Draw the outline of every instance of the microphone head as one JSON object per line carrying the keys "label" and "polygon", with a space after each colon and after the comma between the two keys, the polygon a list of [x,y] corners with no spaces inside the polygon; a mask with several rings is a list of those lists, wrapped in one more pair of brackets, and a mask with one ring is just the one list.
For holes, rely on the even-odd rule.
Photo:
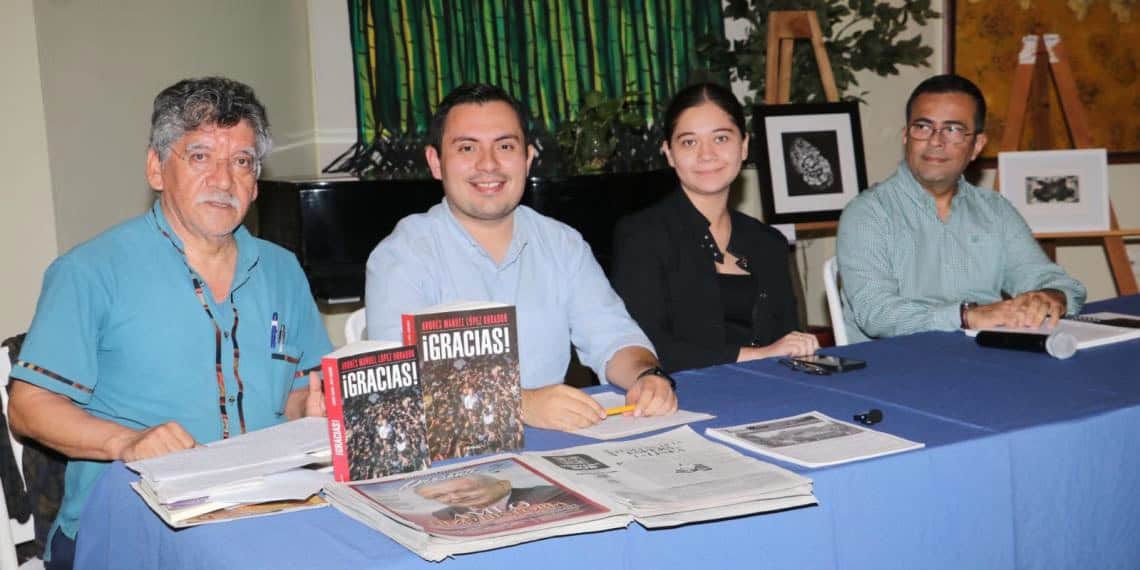
{"label": "microphone head", "polygon": [[1063,332],[1056,332],[1047,336],[1045,344],[1046,352],[1055,358],[1060,359],[1066,359],[1074,355],[1077,350],[1077,341],[1071,334]]}

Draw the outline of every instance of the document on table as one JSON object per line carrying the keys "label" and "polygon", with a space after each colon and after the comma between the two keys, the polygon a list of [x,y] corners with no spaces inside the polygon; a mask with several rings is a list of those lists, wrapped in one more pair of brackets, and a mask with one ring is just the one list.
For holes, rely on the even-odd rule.
{"label": "document on table", "polygon": [[[601,440],[609,440],[714,418],[711,414],[683,410],[679,410],[673,414],[665,416],[638,417],[622,415],[613,415],[590,427],[570,432],[578,435]],[[604,408],[608,409],[625,406],[625,396],[614,392],[602,392],[591,396]]]}
{"label": "document on table", "polygon": [[205,445],[149,459],[127,463],[128,467],[138,472],[150,485],[155,495],[164,503],[195,497],[212,488],[288,470],[309,464],[328,462],[330,455],[326,418],[304,418]]}
{"label": "document on table", "polygon": [[[983,330],[1002,332],[1047,334],[1063,332],[1072,335],[1076,341],[1078,349],[1086,349],[1140,338],[1140,317],[1121,313],[1102,312],[1061,319],[1054,328],[1049,329],[1044,326],[1030,329],[1008,328],[992,328]],[[980,331],[976,329],[969,329],[964,332],[973,338]]]}
{"label": "document on table", "polygon": [[836,420],[817,411],[765,421],[720,428],[709,428],[704,432],[707,436],[771,457],[808,467],[821,467],[887,455],[924,447],[924,444],[849,423]]}

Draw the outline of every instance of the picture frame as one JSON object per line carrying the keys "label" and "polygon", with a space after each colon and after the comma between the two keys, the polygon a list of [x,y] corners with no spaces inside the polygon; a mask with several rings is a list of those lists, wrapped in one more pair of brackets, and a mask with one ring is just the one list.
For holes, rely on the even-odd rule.
{"label": "picture frame", "polygon": [[1103,149],[1003,152],[998,154],[998,177],[1001,194],[1007,198],[1021,214],[1034,233],[1105,231],[1110,228],[1110,214],[1107,161],[1107,151]]}
{"label": "picture frame", "polygon": [[760,183],[761,205],[765,223],[780,224],[837,220],[846,204],[867,186],[865,163],[858,103],[851,101],[839,102],[756,106],[753,113],[754,150]]}

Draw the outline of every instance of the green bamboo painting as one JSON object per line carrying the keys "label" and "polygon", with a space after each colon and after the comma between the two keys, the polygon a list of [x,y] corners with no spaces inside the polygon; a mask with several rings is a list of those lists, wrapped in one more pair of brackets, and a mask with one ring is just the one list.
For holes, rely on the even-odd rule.
{"label": "green bamboo painting", "polygon": [[645,120],[652,123],[658,110],[693,70],[707,68],[707,64],[694,50],[695,39],[708,34],[723,35],[721,2],[713,0],[348,0],[360,140],[366,143],[396,133],[425,133],[433,110],[445,93],[465,82],[495,83],[518,97],[536,125],[552,133],[561,122],[575,118],[586,95],[597,91],[607,97],[629,96],[641,101]]}

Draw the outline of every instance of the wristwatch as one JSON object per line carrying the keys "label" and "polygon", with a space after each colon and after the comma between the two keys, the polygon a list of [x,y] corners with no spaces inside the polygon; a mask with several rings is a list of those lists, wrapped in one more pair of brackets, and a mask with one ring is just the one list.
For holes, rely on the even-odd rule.
{"label": "wristwatch", "polygon": [[642,371],[635,377],[635,382],[643,377],[650,375],[658,376],[668,381],[672,390],[676,391],[676,381],[664,370],[660,366],[655,366]]}
{"label": "wristwatch", "polygon": [[960,304],[960,328],[964,329],[968,329],[969,327],[967,320],[967,315],[968,311],[978,306],[978,303],[972,302],[967,301]]}

